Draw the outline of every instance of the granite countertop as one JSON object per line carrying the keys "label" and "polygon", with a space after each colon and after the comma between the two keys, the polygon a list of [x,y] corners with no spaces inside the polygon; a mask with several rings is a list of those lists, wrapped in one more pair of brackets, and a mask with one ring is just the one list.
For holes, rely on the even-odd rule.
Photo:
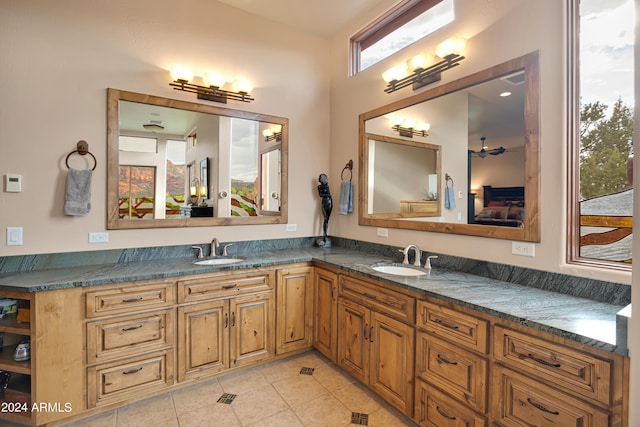
{"label": "granite countertop", "polygon": [[625,307],[591,300],[460,272],[438,268],[436,259],[433,268],[428,275],[409,277],[380,273],[370,267],[377,262],[398,262],[400,260],[343,248],[322,248],[310,247],[301,249],[283,249],[241,254],[247,258],[239,263],[221,266],[200,266],[192,263],[193,259],[179,258],[123,263],[117,263],[0,274],[0,289],[16,291],[33,292],[76,287],[81,287],[141,280],[164,278],[226,270],[266,267],[292,263],[313,261],[382,281],[388,284],[453,303],[494,316],[558,335],[603,350],[625,355],[627,349],[616,344],[616,313]]}

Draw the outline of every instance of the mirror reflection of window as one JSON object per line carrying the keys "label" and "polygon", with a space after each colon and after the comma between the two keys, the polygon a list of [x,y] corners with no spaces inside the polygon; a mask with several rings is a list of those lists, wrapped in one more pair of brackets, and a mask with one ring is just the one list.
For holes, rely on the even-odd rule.
{"label": "mirror reflection of window", "polygon": [[232,118],[231,123],[231,165],[230,169],[231,193],[231,216],[257,216],[258,212],[259,181],[258,176],[258,154],[259,122],[244,119]]}
{"label": "mirror reflection of window", "polygon": [[262,154],[261,159],[261,172],[260,209],[264,211],[280,211],[281,175],[281,149],[276,149]]}
{"label": "mirror reflection of window", "polygon": [[119,170],[119,217],[122,219],[154,219],[155,168],[148,166],[140,166],[120,165]]}
{"label": "mirror reflection of window", "polygon": [[168,140],[166,148],[166,191],[165,214],[166,218],[180,218],[180,206],[185,206],[186,194],[185,196],[186,182],[186,158],[185,154],[186,150],[186,141],[182,140]]}

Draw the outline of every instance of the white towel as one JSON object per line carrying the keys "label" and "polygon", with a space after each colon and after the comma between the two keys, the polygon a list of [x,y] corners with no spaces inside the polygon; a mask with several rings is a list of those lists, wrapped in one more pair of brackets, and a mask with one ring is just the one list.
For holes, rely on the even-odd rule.
{"label": "white towel", "polygon": [[82,216],[87,214],[91,208],[90,198],[91,194],[91,187],[92,169],[80,170],[69,168],[66,185],[66,192],[64,212],[66,215],[77,216]]}
{"label": "white towel", "polygon": [[345,215],[353,211],[353,200],[352,181],[344,181],[341,183],[340,190],[339,206],[338,213],[344,215]]}
{"label": "white towel", "polygon": [[446,187],[445,194],[445,200],[444,207],[447,209],[454,209],[456,208],[455,197],[455,191],[453,187]]}

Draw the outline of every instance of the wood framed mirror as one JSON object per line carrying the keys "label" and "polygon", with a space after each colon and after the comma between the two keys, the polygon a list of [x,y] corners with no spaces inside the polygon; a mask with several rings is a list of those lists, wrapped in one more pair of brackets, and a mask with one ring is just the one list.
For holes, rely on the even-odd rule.
{"label": "wood framed mirror", "polygon": [[[108,89],[107,104],[108,112],[107,229],[126,229],[287,223],[288,118],[255,113],[113,89]],[[276,127],[282,131],[277,141],[263,137],[263,131]],[[267,187],[278,199],[266,205],[261,191]],[[261,153],[277,150],[278,156],[272,156],[272,163],[266,165]],[[266,166],[270,174],[261,173]],[[271,181],[267,183],[261,182],[267,178]]]}
{"label": "wood framed mirror", "polygon": [[[539,207],[540,203],[539,106],[539,55],[537,51],[362,114],[359,118],[359,225],[417,230],[536,242],[540,240]],[[371,149],[371,134],[378,134],[378,140],[405,140],[409,144],[427,151],[439,146],[440,166],[437,172],[431,173],[426,161],[419,167],[405,163],[405,167],[392,166],[383,159],[377,159]],[[386,164],[394,169],[398,176],[403,190],[379,190],[375,169]],[[413,201],[436,205],[435,214],[407,214],[403,196],[407,189],[421,196]],[[427,133],[400,132],[392,125],[399,117],[430,123]],[[380,197],[391,199],[383,210],[376,209]]]}

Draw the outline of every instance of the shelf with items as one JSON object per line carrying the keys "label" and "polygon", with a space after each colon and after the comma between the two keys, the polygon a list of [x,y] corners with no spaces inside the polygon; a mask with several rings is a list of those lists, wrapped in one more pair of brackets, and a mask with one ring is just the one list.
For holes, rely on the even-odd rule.
{"label": "shelf with items", "polygon": [[21,361],[14,361],[14,355],[17,344],[3,347],[0,353],[0,370],[12,372],[29,375],[31,374],[31,360]]}

